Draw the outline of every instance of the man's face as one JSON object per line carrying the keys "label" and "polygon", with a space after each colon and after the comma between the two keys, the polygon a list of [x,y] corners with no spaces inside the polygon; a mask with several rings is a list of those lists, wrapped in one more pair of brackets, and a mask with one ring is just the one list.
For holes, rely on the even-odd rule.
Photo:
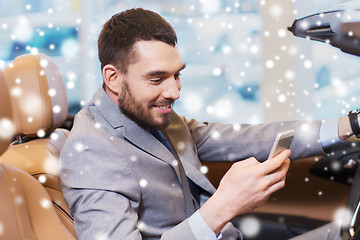
{"label": "man's face", "polygon": [[180,97],[179,92],[181,88],[180,77],[180,72],[185,66],[178,52],[177,48],[159,41],[140,41],[135,44],[138,60],[137,62],[128,66],[128,70],[123,79],[121,88],[118,95],[118,103],[122,111],[132,120],[145,129],[160,129],[168,126],[171,122],[173,102]]}

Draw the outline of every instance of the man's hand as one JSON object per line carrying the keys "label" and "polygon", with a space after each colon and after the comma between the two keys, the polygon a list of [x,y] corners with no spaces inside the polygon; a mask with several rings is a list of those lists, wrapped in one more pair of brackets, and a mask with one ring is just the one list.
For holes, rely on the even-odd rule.
{"label": "man's hand", "polygon": [[264,203],[272,193],[284,187],[286,175],[290,165],[289,157],[290,155],[290,150],[286,150],[276,156],[260,164],[255,158],[250,158],[233,164],[226,174],[223,177],[217,190],[214,194],[199,210],[200,214],[211,229],[217,234],[219,233],[226,223],[236,216],[250,211]]}

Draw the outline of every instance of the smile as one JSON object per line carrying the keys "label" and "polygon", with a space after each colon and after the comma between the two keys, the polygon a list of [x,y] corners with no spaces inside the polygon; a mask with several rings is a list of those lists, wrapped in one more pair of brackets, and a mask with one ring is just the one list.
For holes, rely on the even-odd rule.
{"label": "smile", "polygon": [[162,109],[167,109],[171,108],[171,105],[159,105],[161,106],[157,106]]}
{"label": "smile", "polygon": [[166,104],[168,105],[155,105],[153,106],[156,110],[162,114],[167,114],[171,112],[172,110],[172,105],[170,104]]}

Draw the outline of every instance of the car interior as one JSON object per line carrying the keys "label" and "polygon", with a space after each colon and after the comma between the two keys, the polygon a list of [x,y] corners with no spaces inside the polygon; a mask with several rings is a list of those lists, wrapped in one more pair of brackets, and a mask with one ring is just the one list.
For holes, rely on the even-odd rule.
{"label": "car interior", "polygon": [[[71,128],[72,118],[67,116],[67,107],[66,94],[62,78],[57,67],[49,57],[43,54],[26,54],[16,58],[1,74],[1,119],[9,119],[13,122],[8,138],[13,139],[11,143],[2,138],[1,145],[2,153],[0,157],[1,167],[0,173],[1,195],[1,214],[0,219],[1,239],[76,239],[72,217],[62,194],[58,173],[58,160],[61,149]],[[288,174],[286,187],[270,197],[267,203],[248,214],[233,219],[233,223],[239,228],[245,218],[253,217],[259,221],[261,226],[260,233],[253,237],[248,236],[244,239],[287,239],[320,226],[334,220],[334,213],[338,209],[346,206],[358,163],[359,158],[357,141],[353,140],[342,144],[338,149],[333,149],[333,155],[317,158],[311,158],[294,161]],[[216,187],[231,164],[209,163],[207,175]],[[334,163],[341,163],[339,168],[334,169]],[[353,206],[358,203],[353,200]]]}
{"label": "car interior", "polygon": [[73,224],[73,219],[63,197],[58,176],[58,158],[69,131],[59,127],[66,121],[67,111],[66,93],[61,76],[57,68],[50,58],[42,54],[33,55],[29,54],[18,57],[3,71],[1,79],[1,101],[2,105],[1,112],[1,119],[12,119],[13,124],[11,133],[14,140],[11,144],[6,146],[6,141],[2,142],[2,149],[6,151],[0,156],[1,168],[1,213],[1,230],[0,239],[76,239]]}
{"label": "car interior", "polygon": [[[62,194],[58,172],[60,167],[58,161],[61,150],[71,129],[73,116],[68,114],[67,98],[64,83],[58,68],[50,57],[40,53],[20,55],[0,73],[0,211],[0,239],[76,239],[74,228],[74,220]],[[241,229],[246,222],[252,228],[259,227],[260,230],[253,235],[244,235],[245,240],[254,239],[281,240],[293,237],[333,221],[344,220],[341,233],[343,239],[359,239],[358,222],[360,176],[358,169],[360,159],[359,140],[353,138],[332,149],[332,153],[327,156],[310,158],[293,161],[288,174],[285,188],[273,194],[264,205],[245,215],[239,216],[231,221]],[[207,163],[207,176],[216,188],[222,177],[230,167],[230,163]],[[338,216],[340,210],[350,210],[350,217],[344,218],[346,214]],[[295,24],[290,30],[295,31]]]}

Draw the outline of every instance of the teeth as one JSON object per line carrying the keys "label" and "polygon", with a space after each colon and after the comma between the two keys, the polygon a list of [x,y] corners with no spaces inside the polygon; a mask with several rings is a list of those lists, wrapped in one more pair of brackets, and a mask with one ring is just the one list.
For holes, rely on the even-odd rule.
{"label": "teeth", "polygon": [[170,105],[161,105],[163,106],[159,106],[159,108],[163,109],[167,109],[170,108]]}

